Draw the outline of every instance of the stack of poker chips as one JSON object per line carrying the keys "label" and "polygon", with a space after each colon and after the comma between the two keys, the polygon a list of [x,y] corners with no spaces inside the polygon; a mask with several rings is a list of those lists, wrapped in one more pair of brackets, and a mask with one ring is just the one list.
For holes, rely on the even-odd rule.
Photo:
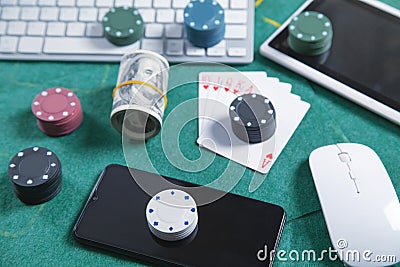
{"label": "stack of poker chips", "polygon": [[230,104],[229,113],[231,121],[232,130],[239,139],[249,143],[261,143],[270,138],[274,135],[276,127],[276,119],[275,110],[270,100],[262,95],[256,94],[245,94],[238,97]]}
{"label": "stack of poker chips", "polygon": [[80,102],[77,96],[71,91],[65,88],[52,88],[43,91],[35,97],[32,103],[32,111],[37,120],[37,125],[41,131],[50,136],[62,136],[71,133],[79,127],[83,119],[83,114]]}
{"label": "stack of poker chips", "polygon": [[105,15],[102,20],[103,31],[106,38],[112,43],[119,46],[128,45],[134,43],[139,40],[143,36],[144,30],[144,25],[143,20],[138,10],[134,8],[125,6],[123,7],[114,7],[109,10]]}
{"label": "stack of poker chips", "polygon": [[8,174],[16,195],[24,203],[32,205],[44,203],[52,199],[60,192],[62,184],[62,176],[61,163],[57,156],[51,151],[42,147],[31,147],[17,153],[10,161],[8,169]]}
{"label": "stack of poker chips", "polygon": [[157,237],[166,241],[179,241],[191,235],[197,227],[198,219],[197,207],[194,199],[187,193],[183,191],[174,189],[170,189],[159,192],[149,202],[146,208],[146,217],[150,231]]}
{"label": "stack of poker chips", "polygon": [[321,13],[313,11],[305,11],[297,16],[290,22],[289,27],[288,43],[290,48],[295,52],[302,55],[311,56],[318,56],[328,51],[332,45],[333,35],[333,31],[332,24],[328,17]]}
{"label": "stack of poker chips", "polygon": [[225,32],[225,28],[224,11],[217,1],[211,0],[193,0],[184,8],[184,23],[187,36],[188,39],[194,46],[206,48],[216,45],[224,38]]}

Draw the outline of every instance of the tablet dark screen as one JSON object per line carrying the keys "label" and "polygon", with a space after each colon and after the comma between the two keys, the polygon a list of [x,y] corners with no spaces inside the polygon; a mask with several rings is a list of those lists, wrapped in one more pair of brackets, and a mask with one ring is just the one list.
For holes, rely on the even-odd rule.
{"label": "tablet dark screen", "polygon": [[292,51],[287,44],[288,31],[286,27],[270,44],[270,46],[291,57],[327,75],[400,112],[400,18],[357,0],[315,0],[305,10],[319,11],[329,17],[332,23],[334,33],[332,46],[329,52],[319,57],[309,57],[300,55]]}

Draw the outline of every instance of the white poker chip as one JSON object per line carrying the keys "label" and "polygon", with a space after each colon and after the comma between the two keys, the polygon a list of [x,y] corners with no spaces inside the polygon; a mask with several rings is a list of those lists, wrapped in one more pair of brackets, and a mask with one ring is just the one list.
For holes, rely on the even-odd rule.
{"label": "white poker chip", "polygon": [[169,241],[175,241],[183,239],[190,235],[197,227],[198,218],[196,202],[189,194],[183,191],[174,189],[170,189],[159,192],[149,202],[146,208],[146,217],[150,231],[156,236],[161,239]]}

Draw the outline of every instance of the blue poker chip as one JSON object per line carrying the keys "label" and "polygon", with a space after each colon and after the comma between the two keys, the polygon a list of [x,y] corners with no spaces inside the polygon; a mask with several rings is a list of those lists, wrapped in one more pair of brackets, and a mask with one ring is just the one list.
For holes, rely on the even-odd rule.
{"label": "blue poker chip", "polygon": [[225,14],[224,10],[217,1],[211,0],[193,0],[184,8],[184,24],[188,39],[193,45],[205,48],[213,46],[219,43],[224,38],[225,32]]}

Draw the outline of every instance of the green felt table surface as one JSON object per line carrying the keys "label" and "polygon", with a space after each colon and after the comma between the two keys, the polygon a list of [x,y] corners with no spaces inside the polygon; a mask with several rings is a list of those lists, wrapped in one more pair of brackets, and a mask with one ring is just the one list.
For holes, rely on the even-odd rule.
{"label": "green felt table surface", "polygon": [[[111,127],[109,119],[112,104],[111,93],[117,78],[119,63],[82,63],[2,61],[0,65],[0,113],[2,126],[0,133],[0,182],[0,266],[135,266],[140,264],[127,258],[82,246],[74,240],[72,233],[73,226],[102,169],[110,163],[126,164],[120,135]],[[314,250],[318,253],[332,246],[323,216],[308,164],[308,155],[317,147],[340,142],[355,142],[365,144],[376,151],[384,163],[396,190],[400,195],[400,128],[388,121],[272,62],[259,54],[258,49],[262,42],[277,29],[272,20],[281,24],[305,1],[299,0],[265,0],[255,9],[255,59],[252,64],[234,67],[241,71],[266,71],[270,77],[278,77],[281,81],[293,84],[292,91],[311,104],[311,108],[266,177],[247,169],[231,192],[283,206],[287,214],[287,219],[278,249],[289,251]],[[14,154],[23,149],[34,145],[47,147],[55,152],[63,163],[63,188],[58,196],[45,204],[34,206],[26,206],[16,198],[7,175],[8,162]],[[84,120],[80,128],[70,135],[58,138],[51,138],[39,131],[30,109],[32,98],[42,90],[54,86],[70,87],[80,98],[84,112]],[[199,172],[185,172],[176,167],[174,162],[170,162],[162,149],[161,134],[147,142],[146,149],[151,163],[160,174],[206,185],[220,174],[229,163],[227,159],[217,156],[208,168]],[[210,156],[209,152],[200,150],[196,144],[197,134],[197,120],[192,120],[183,127],[179,135],[179,147],[165,146],[169,153],[180,153],[189,160]],[[197,86],[188,84],[171,92],[165,119],[178,104],[197,97]],[[273,266],[343,266],[338,260],[332,261],[325,257],[324,261],[300,262],[276,260]],[[149,168],[143,162],[141,152],[132,149],[129,156],[130,166],[145,169]],[[249,184],[253,178],[265,180],[255,192],[249,192]],[[384,2],[399,8],[400,4],[397,0],[388,0]],[[233,164],[231,171],[244,170],[239,164]],[[197,72],[188,73],[196,78]]]}

